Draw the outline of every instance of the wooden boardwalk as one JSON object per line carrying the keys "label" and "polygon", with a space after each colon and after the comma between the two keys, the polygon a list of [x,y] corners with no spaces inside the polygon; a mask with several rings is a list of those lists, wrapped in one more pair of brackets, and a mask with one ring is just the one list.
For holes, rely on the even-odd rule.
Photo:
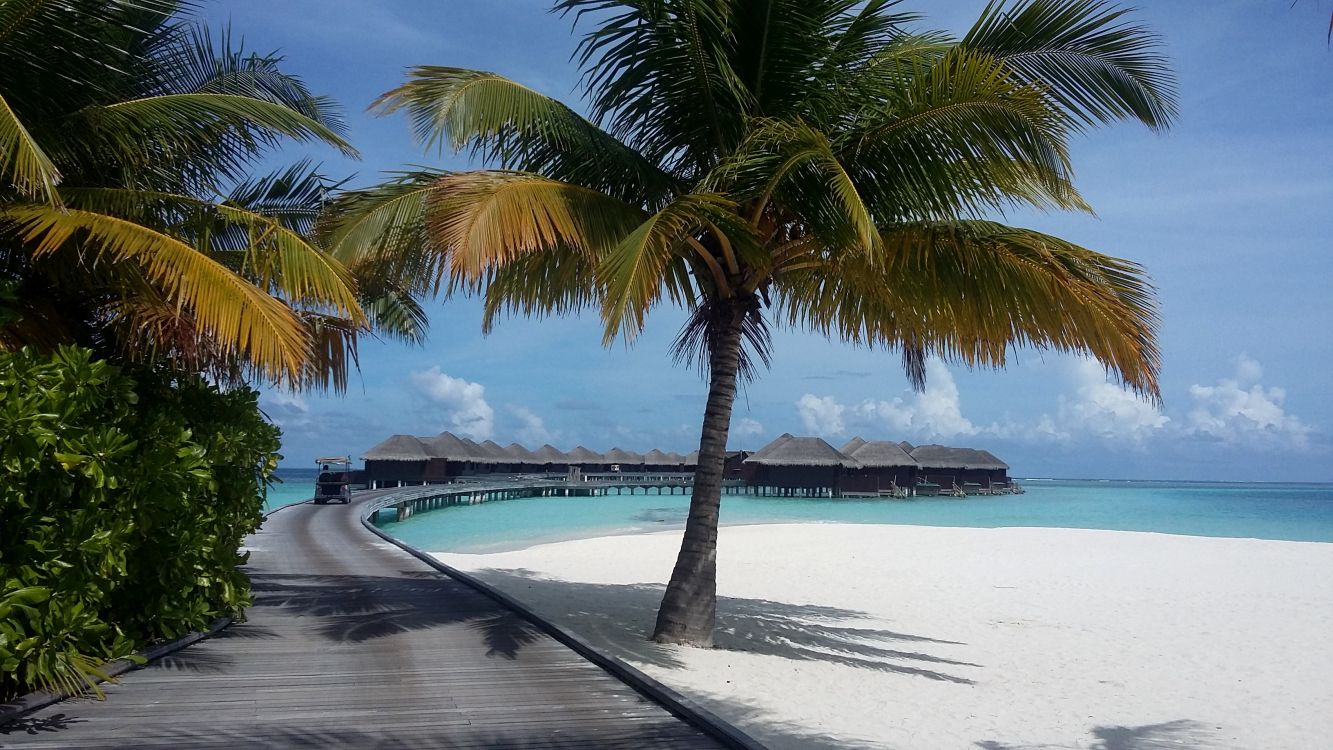
{"label": "wooden boardwalk", "polygon": [[448,578],[361,528],[359,507],[381,493],[364,493],[349,506],[299,506],[275,513],[249,542],[256,601],[247,621],[106,686],[107,701],[67,700],[0,728],[0,748],[524,748],[714,748],[717,743],[492,600]]}

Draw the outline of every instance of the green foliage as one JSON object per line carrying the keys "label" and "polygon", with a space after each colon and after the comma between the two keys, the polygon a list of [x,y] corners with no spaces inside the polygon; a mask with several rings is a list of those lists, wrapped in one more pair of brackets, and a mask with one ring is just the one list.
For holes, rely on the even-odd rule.
{"label": "green foliage", "polygon": [[245,559],[238,552],[243,537],[258,527],[265,486],[278,461],[279,432],[258,413],[256,392],[246,389],[221,390],[194,376],[173,375],[157,369],[124,370],[94,358],[88,350],[66,347],[49,356],[25,350],[0,356],[0,699],[36,688],[70,690],[92,685],[99,664],[155,641],[174,638],[207,625],[215,616],[238,612],[250,602],[248,579],[237,568]]}

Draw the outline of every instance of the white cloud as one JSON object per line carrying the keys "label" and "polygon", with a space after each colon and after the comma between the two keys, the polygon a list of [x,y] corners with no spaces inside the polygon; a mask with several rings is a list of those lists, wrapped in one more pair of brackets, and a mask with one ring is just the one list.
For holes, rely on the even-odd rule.
{"label": "white cloud", "polygon": [[982,431],[962,414],[960,392],[947,367],[936,359],[927,361],[927,385],[924,391],[886,401],[866,400],[855,408],[856,415],[872,423],[877,427],[887,427],[891,433],[903,433],[925,438],[948,438],[960,435],[973,435]]}
{"label": "white cloud", "polygon": [[762,434],[764,430],[763,425],[758,421],[752,418],[744,417],[737,421],[731,426],[730,435],[739,438],[744,438],[757,436]]}
{"label": "white cloud", "polygon": [[449,425],[454,431],[477,440],[491,439],[494,428],[494,411],[484,398],[485,388],[481,384],[450,376],[441,372],[437,366],[425,371],[414,371],[409,374],[409,379],[414,389],[430,403],[442,407]]}
{"label": "white cloud", "polygon": [[542,418],[527,407],[512,405],[508,409],[519,420],[520,426],[517,432],[518,442],[532,449],[549,442],[553,439],[552,433],[547,429]]}
{"label": "white cloud", "polygon": [[1034,426],[1037,434],[1064,441],[1078,435],[1090,435],[1113,441],[1141,444],[1167,426],[1171,420],[1153,405],[1117,384],[1109,381],[1103,367],[1094,360],[1084,358],[1076,361],[1073,368],[1075,390],[1072,396],[1059,396],[1057,416],[1043,415]]}
{"label": "white cloud", "polygon": [[1265,442],[1305,446],[1312,429],[1294,415],[1287,414],[1283,405],[1286,394],[1282,388],[1264,386],[1259,382],[1263,376],[1263,369],[1259,363],[1243,353],[1238,359],[1234,377],[1220,379],[1213,385],[1192,385],[1188,390],[1194,405],[1186,417],[1186,429],[1195,436],[1222,442]]}
{"label": "white cloud", "polygon": [[843,433],[845,429],[843,418],[845,407],[830,396],[821,397],[808,393],[800,397],[796,403],[799,416],[806,431],[820,435],[837,435]]}

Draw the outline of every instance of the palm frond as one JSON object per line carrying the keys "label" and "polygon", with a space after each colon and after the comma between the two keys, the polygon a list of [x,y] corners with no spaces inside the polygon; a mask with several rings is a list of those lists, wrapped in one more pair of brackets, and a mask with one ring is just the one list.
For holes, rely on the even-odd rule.
{"label": "palm frond", "polygon": [[448,249],[448,259],[437,268],[440,274],[448,273],[452,279],[472,283],[482,280],[488,269],[499,267],[518,258],[559,246],[568,246],[592,258],[599,258],[640,222],[643,212],[614,198],[588,188],[527,173],[495,171],[480,171],[442,176],[428,196],[425,230],[436,247]]}
{"label": "palm frond", "polygon": [[576,53],[584,70],[583,84],[592,101],[594,121],[607,124],[610,132],[658,164],[690,161],[673,171],[706,170],[743,135],[743,115],[754,110],[752,97],[732,65],[734,4],[728,0],[664,0],[660,2],[624,3],[613,0],[560,0],[554,7],[559,13],[575,13],[576,20],[590,13],[599,15],[599,24],[584,35]]}
{"label": "palm frond", "polygon": [[856,254],[843,254],[782,273],[775,282],[788,322],[857,343],[909,349],[976,366],[1003,366],[1012,347],[1025,346],[1091,354],[1138,393],[1160,399],[1157,375],[1161,361],[1155,338],[1157,311],[1152,287],[1137,264],[1098,253],[1042,233],[983,221],[902,224],[884,229],[885,262],[876,268]]}
{"label": "palm frond", "polygon": [[1176,115],[1175,81],[1159,51],[1160,39],[1143,25],[1127,20],[1128,9],[1108,3],[1083,0],[1023,0],[1012,4],[1006,0],[992,0],[962,42],[964,48],[986,52],[1005,62],[1020,82],[1039,86],[1061,107],[1085,126],[1133,118],[1158,131],[1167,127]]}
{"label": "palm frond", "polygon": [[1020,202],[1040,208],[1089,209],[1072,185],[1067,143],[1069,119],[1050,105],[1041,88],[1013,81],[1006,65],[991,56],[956,48],[915,73],[910,84],[885,93],[885,107],[863,113],[860,121],[840,136],[837,151],[880,222],[916,218],[980,217]]}
{"label": "palm frond", "polygon": [[772,359],[772,343],[770,329],[755,298],[751,298],[743,302],[733,300],[725,301],[709,298],[693,309],[690,316],[671,345],[671,353],[676,364],[696,368],[702,378],[707,380],[717,341],[716,332],[721,329],[722,317],[733,314],[733,304],[745,304],[741,325],[741,345],[736,375],[743,381],[752,382],[760,375],[760,367],[770,368]]}
{"label": "palm frond", "polygon": [[191,242],[201,252],[229,251],[243,255],[243,262],[235,269],[263,290],[277,293],[294,303],[327,307],[357,323],[365,321],[357,300],[353,277],[341,263],[278,220],[235,205],[213,203],[188,196],[156,192],[108,188],[75,188],[64,192],[69,205],[93,213],[153,226],[183,242]]}
{"label": "palm frond", "polygon": [[736,215],[736,206],[730,199],[715,193],[692,193],[681,196],[626,234],[603,258],[597,271],[605,287],[605,301],[603,307],[604,341],[609,343],[622,334],[630,342],[642,330],[647,312],[666,294],[678,302],[687,301],[693,291],[689,285],[683,285],[682,271],[690,269],[689,258],[703,252],[712,255],[699,239],[708,227],[721,225],[732,229],[741,224]]}
{"label": "palm frond", "polygon": [[[59,209],[27,203],[0,208],[0,218],[12,222],[21,241],[32,244],[36,258],[56,253],[70,253],[70,262],[90,263],[97,258],[134,262],[171,300],[190,309],[201,331],[217,342],[220,348],[250,361],[257,370],[276,380],[297,381],[307,361],[309,337],[291,308],[190,245],[161,232],[118,217],[72,208]],[[82,249],[75,242],[80,236],[89,240]],[[81,251],[93,256],[85,259],[77,255]]]}
{"label": "palm frond", "polygon": [[420,66],[410,70],[408,82],[380,96],[370,107],[383,115],[406,109],[416,137],[428,149],[457,151],[471,146],[474,156],[499,169],[530,172],[597,190],[636,205],[660,205],[663,196],[676,187],[676,179],[560,102],[495,73],[450,67]]}
{"label": "palm frond", "polygon": [[299,113],[343,136],[347,135],[347,128],[339,109],[330,98],[313,94],[301,79],[282,70],[283,57],[275,53],[261,55],[245,51],[243,41],[233,42],[230,26],[215,34],[204,24],[182,24],[168,29],[151,61],[154,74],[145,93],[156,96],[174,94],[225,94],[269,101]]}
{"label": "palm frond", "polygon": [[118,151],[147,158],[151,155],[150,148],[180,148],[197,144],[201,136],[217,137],[216,128],[252,128],[302,141],[321,141],[349,156],[357,156],[357,151],[339,135],[327,126],[283,104],[249,96],[211,93],[161,94],[88,109],[80,113],[101,141],[115,145]]}
{"label": "palm frond", "polygon": [[316,226],[316,232],[333,255],[349,267],[377,266],[380,270],[375,276],[391,278],[418,291],[432,288],[435,275],[431,258],[444,256],[445,250],[434,246],[424,231],[428,199],[440,180],[450,173],[439,171],[421,170],[394,174],[388,181],[372,187],[344,192],[332,199]]}
{"label": "palm frond", "polygon": [[13,184],[22,195],[36,197],[54,203],[59,202],[55,189],[60,180],[60,172],[26,128],[0,91],[0,180]]}

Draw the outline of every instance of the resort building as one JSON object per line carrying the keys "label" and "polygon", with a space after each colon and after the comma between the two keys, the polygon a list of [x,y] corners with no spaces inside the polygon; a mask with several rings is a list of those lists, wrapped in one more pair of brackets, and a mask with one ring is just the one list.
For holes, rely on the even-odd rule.
{"label": "resort building", "polygon": [[[727,452],[723,479],[759,494],[812,497],[933,495],[938,494],[984,494],[1010,490],[1007,464],[985,450],[930,445],[922,446],[856,437],[837,449],[820,438],[784,434],[757,451],[733,450]],[[504,447],[490,440],[479,443],[446,431],[430,438],[395,434],[364,453],[364,482],[372,488],[453,482],[461,478],[494,475],[539,474],[579,478],[592,473],[620,481],[619,475],[660,475],[679,485],[688,482],[698,464],[697,451],[686,455],[654,449],[641,453],[617,447],[600,454],[582,445],[565,452],[547,443],[534,451],[516,442]]]}

